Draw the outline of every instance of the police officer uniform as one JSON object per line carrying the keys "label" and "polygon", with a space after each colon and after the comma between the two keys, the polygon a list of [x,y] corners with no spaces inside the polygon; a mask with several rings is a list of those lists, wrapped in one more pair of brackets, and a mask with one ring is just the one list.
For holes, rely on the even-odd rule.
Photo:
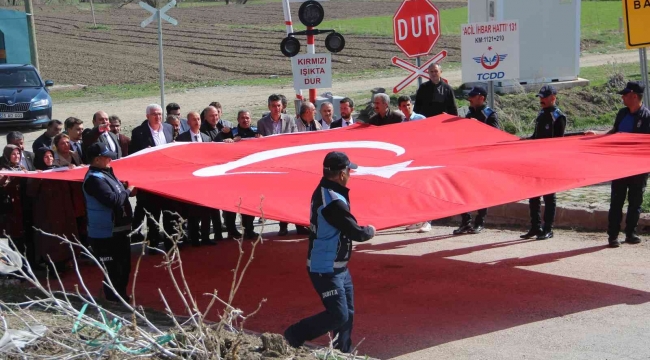
{"label": "police officer uniform", "polygon": [[[457,235],[467,233],[475,234],[481,232],[483,228],[485,218],[487,214],[487,209],[479,209],[473,228],[471,224],[472,220],[471,213],[468,212],[461,215],[461,224],[458,229],[454,230],[452,234]],[[476,119],[481,122],[496,128],[499,129],[499,124],[496,111],[490,108],[485,103],[478,108],[469,107],[469,111],[466,115],[466,118]],[[482,87],[473,87],[468,94],[468,97],[479,96],[487,97],[487,91]]]}
{"label": "police officer uniform", "polygon": [[[99,168],[91,165],[86,173],[82,187],[86,206],[88,225],[88,240],[97,258],[104,263],[110,281],[117,292],[116,294],[107,286],[103,284],[103,289],[106,299],[110,301],[118,301],[118,295],[128,301],[127,289],[131,268],[130,238],[127,236],[131,230],[132,220],[132,209],[128,199],[131,194],[116,177],[111,167]],[[114,159],[118,156],[103,143],[93,143],[86,152],[91,163],[95,157],[109,157]],[[108,283],[108,278],[103,281]]]}
{"label": "police officer uniform", "polygon": [[[553,231],[552,231],[556,210],[556,194],[548,194],[543,196],[545,206],[544,217],[544,225],[542,229],[541,214],[541,198],[537,197],[529,199],[529,205],[531,220],[531,228],[527,233],[520,236],[525,239],[535,237],[539,240],[547,239],[553,237]],[[528,139],[540,139],[560,137],[564,136],[567,121],[566,117],[557,106],[551,105],[541,110],[538,115],[535,121],[535,129],[533,135]],[[545,98],[558,93],[553,86],[547,85],[542,87],[536,97]]]}
{"label": "police officer uniform", "polygon": [[[350,212],[348,188],[323,176],[311,199],[310,230],[307,269],[310,279],[326,310],[320,313],[302,320],[286,329],[284,335],[290,345],[297,348],[306,341],[314,339],[332,330],[338,338],[334,344],[335,348],[347,353],[351,351],[351,336],[354,312],[352,280],[347,266],[352,250],[352,241],[367,241],[375,235],[374,227],[369,226],[361,227]],[[325,170],[334,171],[357,168],[343,152],[330,152],[325,158],[323,165]]]}
{"label": "police officer uniform", "polygon": [[[608,223],[609,247],[619,247],[618,237],[622,218],[622,210],[627,194],[628,204],[628,208],[626,218],[626,226],[625,230],[627,243],[634,244],[640,243],[641,239],[636,234],[636,229],[641,212],[641,208],[644,193],[648,179],[648,174],[646,173],[615,180],[611,182],[611,194],[610,207],[608,217]],[[642,105],[637,112],[631,113],[628,107],[622,108],[617,114],[613,128],[607,133],[611,134],[621,132],[650,134],[650,110],[646,105]],[[636,94],[642,95],[645,89],[641,82],[628,82],[625,89],[619,92],[620,95],[626,95],[632,92]]]}

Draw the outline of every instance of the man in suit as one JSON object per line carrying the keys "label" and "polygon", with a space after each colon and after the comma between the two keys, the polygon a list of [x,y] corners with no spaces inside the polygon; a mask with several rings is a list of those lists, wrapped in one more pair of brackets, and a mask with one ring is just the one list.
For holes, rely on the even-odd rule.
{"label": "man in suit", "polygon": [[345,97],[340,102],[340,110],[341,118],[332,122],[329,128],[335,128],[346,127],[352,125],[355,121],[352,116],[354,109],[354,103],[352,99]]}
{"label": "man in suit", "polygon": [[300,105],[299,114],[296,120],[296,126],[297,132],[301,132],[322,130],[321,123],[315,120],[315,116],[316,110],[314,105],[311,102],[305,101]]}
{"label": "man in suit", "polygon": [[175,103],[171,102],[173,103],[169,103],[166,107],[166,115],[177,115],[180,120],[179,134],[185,132],[190,128],[188,124],[188,120],[186,119],[181,118],[181,109],[179,104]]}
{"label": "man in suit", "polygon": [[[297,132],[296,122],[288,115],[282,113],[283,108],[282,99],[279,95],[274,94],[268,97],[268,106],[270,113],[258,121],[257,124],[258,133],[262,136],[266,136],[270,135]],[[286,236],[288,233],[288,224],[280,221],[280,231],[278,232],[278,236]]]}
{"label": "man in suit", "polygon": [[118,140],[118,142],[122,152],[122,156],[125,157],[129,155],[129,147],[131,140],[130,138],[123,134],[121,134],[121,120],[117,115],[109,116],[109,128],[111,133],[115,134]]}
{"label": "man in suit", "polygon": [[21,153],[21,159],[20,163],[23,167],[29,171],[36,171],[33,164],[34,160],[34,153],[24,150],[24,137],[22,133],[17,131],[10,131],[6,136],[7,144],[15,145],[20,149]]}
{"label": "man in suit", "polygon": [[[162,122],[163,117],[162,112],[162,108],[157,104],[152,104],[146,107],[146,115],[147,119],[140,125],[132,130],[131,142],[129,148],[129,153],[133,154],[148,148],[167,144],[173,142],[173,131],[170,125]],[[134,215],[134,228],[139,227],[145,216],[144,209],[148,210],[154,219],[159,220],[165,200],[159,196],[143,191],[139,191],[137,197],[137,204]],[[153,220],[148,218],[147,225],[151,246],[157,247],[160,242],[160,232],[158,227]],[[163,224],[167,229],[169,235],[173,234],[171,214],[163,212]],[[166,250],[170,250],[173,245],[171,241],[165,237],[163,240],[165,245]]]}
{"label": "man in suit", "polygon": [[83,121],[75,117],[68,117],[64,122],[65,133],[69,136],[71,150],[76,152],[82,160],[84,158],[82,136],[84,129]]}
{"label": "man in suit", "polygon": [[[93,116],[93,128],[83,136],[83,153],[85,153],[88,147],[89,147],[96,142],[106,144],[111,151],[117,154],[117,160],[123,156],[117,137],[109,131],[110,124],[109,123],[109,117],[107,113],[103,111],[98,111]],[[86,157],[83,163],[89,163],[89,159]]]}
{"label": "man in suit", "polygon": [[222,113],[221,105],[217,102],[213,102],[201,112],[201,124],[200,131],[209,137],[212,142],[233,142],[232,137],[233,139],[232,131],[233,125],[231,122],[221,119],[221,111]]}
{"label": "man in suit", "polygon": [[268,97],[268,106],[270,113],[258,121],[257,124],[258,131],[260,135],[265,136],[277,134],[290,133],[296,132],[296,122],[288,115],[282,113],[282,101],[279,95],[274,94]]}
{"label": "man in suit", "polygon": [[[221,232],[221,219],[219,210],[196,205],[185,204],[183,214],[187,217],[189,238],[192,246],[209,245],[217,245],[216,240],[224,239]],[[190,112],[187,116],[187,122],[189,126],[189,130],[179,135],[175,140],[179,142],[203,142],[207,143],[212,142],[209,136],[200,131],[201,125],[201,118],[199,112]],[[210,225],[212,221],[215,232],[214,240],[210,239]],[[199,233],[199,221],[201,224]]]}
{"label": "man in suit", "polygon": [[63,123],[60,121],[55,119],[51,120],[47,123],[47,128],[45,132],[35,140],[32,146],[34,153],[38,149],[44,147],[51,148],[53,139],[55,136],[62,132],[63,128]]}

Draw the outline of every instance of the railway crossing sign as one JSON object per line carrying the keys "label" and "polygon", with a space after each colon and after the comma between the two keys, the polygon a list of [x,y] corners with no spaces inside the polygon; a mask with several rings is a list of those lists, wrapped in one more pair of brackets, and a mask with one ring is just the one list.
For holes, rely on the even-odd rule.
{"label": "railway crossing sign", "polygon": [[142,1],[138,3],[142,8],[150,12],[152,15],[150,16],[141,23],[141,27],[143,28],[150,24],[153,20],[157,20],[158,32],[159,58],[160,90],[161,92],[161,108],[165,109],[164,84],[164,75],[163,52],[162,27],[162,19],[174,25],[178,24],[177,20],[171,17],[165,13],[176,5],[176,0],[171,0],[168,4],[161,8],[157,9]]}
{"label": "railway crossing sign", "polygon": [[172,1],[160,9],[157,9],[151,6],[144,2],[139,2],[140,6],[151,13],[153,15],[141,22],[141,27],[145,27],[151,23],[157,17],[155,16],[159,15],[163,21],[164,20],[174,25],[178,24],[177,20],[164,13],[176,5],[176,1],[172,0]]}
{"label": "railway crossing sign", "polygon": [[428,79],[429,77],[427,70],[430,65],[439,62],[447,56],[447,51],[443,50],[434,56],[419,67],[416,66],[407,61],[400,59],[397,57],[392,57],[392,63],[397,66],[407,70],[412,73],[403,80],[403,81],[393,88],[393,93],[397,93],[402,90],[412,82],[418,78],[421,77]]}

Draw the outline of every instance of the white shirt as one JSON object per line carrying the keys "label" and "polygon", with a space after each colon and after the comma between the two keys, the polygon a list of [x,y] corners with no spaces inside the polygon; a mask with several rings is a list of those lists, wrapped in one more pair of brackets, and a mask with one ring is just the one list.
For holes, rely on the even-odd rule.
{"label": "white shirt", "polygon": [[325,130],[330,129],[330,123],[329,125],[326,121],[322,120],[321,123],[322,130]]}
{"label": "white shirt", "polygon": [[27,162],[23,151],[21,149],[21,156],[20,165],[22,165],[25,169],[29,169],[28,165],[27,167]]}
{"label": "white shirt", "polygon": [[200,132],[195,133],[194,134],[190,128],[189,132],[190,131],[191,138],[191,142],[202,142],[202,138]]}
{"label": "white shirt", "polygon": [[164,137],[163,125],[161,124],[158,131],[153,130],[149,124],[148,125],[150,131],[154,141],[156,147],[157,146],[162,145],[167,143],[165,136]]}
{"label": "white shirt", "polygon": [[116,147],[117,144],[114,143],[112,138],[109,136],[109,132],[108,131],[102,133],[102,136],[104,136],[112,152],[116,152],[117,148]]}
{"label": "white shirt", "polygon": [[[341,121],[342,119],[342,127],[346,127],[351,125],[354,124],[354,120],[352,117],[348,120],[342,118]],[[347,122],[345,121],[349,121],[349,125]]]}

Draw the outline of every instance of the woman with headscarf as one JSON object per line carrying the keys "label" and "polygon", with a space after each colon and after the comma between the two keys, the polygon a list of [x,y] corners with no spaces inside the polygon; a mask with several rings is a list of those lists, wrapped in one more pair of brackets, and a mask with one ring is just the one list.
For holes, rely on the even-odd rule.
{"label": "woman with headscarf", "polygon": [[[67,181],[39,179],[29,179],[27,185],[27,193],[38,206],[33,206],[33,222],[35,227],[49,233],[65,237],[69,239],[79,238],[73,202],[71,194],[73,184]],[[69,246],[61,243],[59,239],[38,232],[34,232],[34,261],[36,265],[42,262],[49,265],[48,255],[54,263],[58,271],[64,270],[67,263],[72,257]],[[36,149],[34,165],[37,170],[44,171],[54,169],[54,151],[48,148]]]}
{"label": "woman with headscarf", "polygon": [[[20,178],[7,175],[0,175],[0,202],[2,209],[0,216],[0,235],[4,232],[12,239],[17,248],[21,253],[25,253],[25,248],[23,218],[23,210],[21,192],[25,180]],[[0,158],[0,170],[20,172],[27,171],[24,167],[20,165],[21,155],[21,151],[19,147],[10,144],[5,146],[2,158]]]}
{"label": "woman with headscarf", "polygon": [[75,151],[71,150],[70,139],[67,134],[62,133],[54,137],[53,141],[54,155],[54,165],[57,167],[71,167],[83,165],[80,156]]}

